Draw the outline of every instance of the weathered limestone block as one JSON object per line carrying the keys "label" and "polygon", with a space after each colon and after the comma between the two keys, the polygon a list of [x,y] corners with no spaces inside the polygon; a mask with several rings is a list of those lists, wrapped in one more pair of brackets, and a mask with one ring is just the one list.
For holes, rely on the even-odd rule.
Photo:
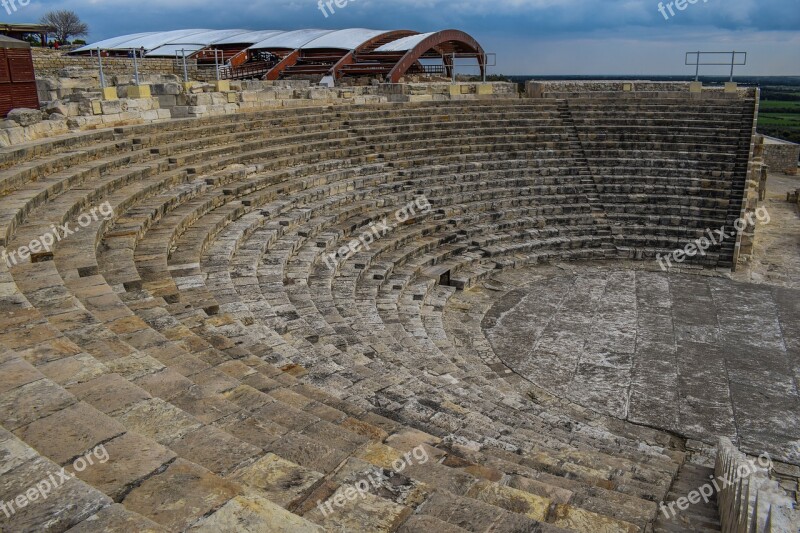
{"label": "weathered limestone block", "polygon": [[118,114],[128,110],[128,106],[125,101],[117,100],[112,100],[110,101],[101,101],[100,103],[103,114]]}
{"label": "weathered limestone block", "polygon": [[104,100],[114,100],[118,99],[117,87],[106,87],[102,89],[102,96]]}
{"label": "weathered limestone block", "polygon": [[182,531],[205,516],[220,508],[234,497],[241,495],[241,487],[215,475],[205,469],[179,458],[166,471],[148,479],[128,494],[122,503],[128,509],[148,517],[172,531]]}
{"label": "weathered limestone block", "polygon": [[70,529],[70,533],[128,533],[134,531],[138,533],[165,533],[168,531],[154,522],[136,513],[129,511],[122,505],[118,504],[114,504],[101,510],[101,511],[85,520],[76,526]]}
{"label": "weathered limestone block", "polygon": [[181,84],[177,83],[159,83],[151,85],[151,94],[158,96],[163,96],[170,95],[174,96],[182,93],[182,88]]}
{"label": "weathered limestone block", "polygon": [[300,466],[270,453],[255,463],[244,468],[233,476],[233,479],[265,495],[272,501],[282,506],[286,507],[300,502],[311,488],[315,486],[323,476],[319,473]]}
{"label": "weathered limestone block", "polygon": [[107,462],[99,462],[81,472],[76,473],[77,477],[115,499],[122,497],[130,487],[158,470],[176,458],[175,453],[153,441],[129,432],[108,442],[103,445],[109,458]]}
{"label": "weathered limestone block", "polygon": [[193,106],[204,106],[211,105],[213,102],[211,94],[203,93],[199,93],[197,94],[191,94],[187,95],[187,101],[188,105]]}
{"label": "weathered limestone block", "polygon": [[151,98],[150,86],[148,85],[133,85],[128,87],[127,98]]}
{"label": "weathered limestone block", "polygon": [[297,515],[292,513],[270,501],[257,495],[249,495],[234,498],[210,516],[192,527],[189,531],[195,533],[216,533],[222,531],[238,531],[246,533],[256,533],[268,530],[275,533],[323,533],[323,528]]}
{"label": "weathered limestone block", "polygon": [[177,96],[169,94],[159,95],[158,94],[157,98],[160,107],[173,107],[178,105]]}
{"label": "weathered limestone block", "polygon": [[[78,108],[77,104],[64,102],[65,101],[56,100],[51,102],[45,106],[45,112],[49,114],[57,113],[66,116],[77,115]],[[71,109],[75,111],[71,113]]]}
{"label": "weathered limestone block", "polygon": [[[88,518],[107,506],[113,503],[110,498],[80,480],[73,478],[60,485],[46,498],[40,498],[31,493],[31,500],[17,510],[7,519],[3,516],[3,529],[10,531],[43,531],[42,525],[47,523],[47,531],[64,531]],[[27,496],[29,489],[60,470],[57,466],[44,458],[39,457],[24,464],[0,478],[0,500],[7,502],[14,500],[19,495]]]}
{"label": "weathered limestone block", "polygon": [[211,95],[211,100],[212,104],[217,105],[224,105],[228,103],[228,99],[226,95],[219,92],[209,93],[210,97]]}
{"label": "weathered limestone block", "polygon": [[8,120],[16,121],[22,127],[33,125],[43,120],[43,115],[41,111],[33,109],[21,108],[10,110],[7,116]]}

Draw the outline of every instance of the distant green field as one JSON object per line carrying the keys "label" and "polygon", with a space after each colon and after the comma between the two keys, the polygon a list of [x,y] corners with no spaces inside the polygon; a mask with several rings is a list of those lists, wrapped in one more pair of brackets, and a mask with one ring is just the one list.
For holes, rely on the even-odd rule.
{"label": "distant green field", "polygon": [[794,111],[800,111],[800,101],[762,101],[760,104],[760,109],[763,111],[781,110],[786,109]]}
{"label": "distant green field", "polygon": [[795,142],[800,144],[800,99],[800,92],[782,87],[763,87],[757,128],[759,133]]}

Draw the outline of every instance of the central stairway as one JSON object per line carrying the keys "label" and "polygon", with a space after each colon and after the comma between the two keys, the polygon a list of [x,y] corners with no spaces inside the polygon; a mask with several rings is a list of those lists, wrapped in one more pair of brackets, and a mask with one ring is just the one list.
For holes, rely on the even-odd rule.
{"label": "central stairway", "polygon": [[[649,532],[686,456],[680,437],[623,422],[528,389],[493,363],[486,346],[446,329],[442,313],[453,295],[504,269],[541,262],[623,258],[642,242],[664,249],[688,232],[631,216],[625,200],[637,194],[639,211],[681,218],[695,204],[703,220],[725,219],[724,206],[736,190],[721,191],[727,158],[737,155],[725,136],[701,138],[708,129],[734,127],[749,102],[726,100],[683,104],[694,118],[683,135],[665,144],[658,109],[653,116],[651,149],[664,151],[665,166],[627,166],[614,178],[594,175],[603,159],[593,148],[578,156],[576,141],[589,145],[580,119],[567,120],[564,101],[546,99],[372,106],[314,107],[120,128],[41,142],[0,153],[0,243],[10,252],[67,223],[78,230],[28,262],[0,266],[0,448],[4,457],[0,498],[7,502],[47,471],[56,471],[102,443],[111,459],[77,473],[70,486],[0,522],[13,531],[424,531]],[[114,209],[112,217],[83,226],[79,216],[102,204]],[[390,228],[368,245],[352,244],[376,223]],[[371,479],[369,493],[352,498],[352,486]],[[689,136],[695,137],[692,152],[681,151]]]}

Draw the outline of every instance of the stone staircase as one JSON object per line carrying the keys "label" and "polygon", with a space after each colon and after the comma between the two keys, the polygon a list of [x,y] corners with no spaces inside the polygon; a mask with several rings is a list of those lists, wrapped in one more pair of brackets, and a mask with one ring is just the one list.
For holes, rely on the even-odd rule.
{"label": "stone staircase", "polygon": [[[576,126],[565,121],[562,102],[544,99],[303,108],[121,128],[41,142],[0,153],[0,242],[9,253],[68,223],[74,231],[28,261],[0,263],[0,441],[3,456],[0,499],[7,503],[62,467],[76,475],[44,499],[0,516],[0,527],[15,531],[241,531],[421,531],[654,531],[658,502],[665,499],[684,460],[682,441],[667,433],[622,422],[543,394],[532,394],[499,367],[472,331],[450,331],[442,316],[454,295],[499,271],[537,262],[614,258],[628,253],[611,246],[608,225],[599,215],[586,170],[593,156],[575,157]],[[728,167],[721,159],[695,161],[690,154],[674,164],[699,177]],[[78,470],[75,460],[102,444],[110,460]],[[390,227],[366,246],[351,245],[377,224]],[[82,225],[82,215],[103,204],[114,214]],[[725,153],[724,139],[709,139],[716,155]],[[708,119],[734,103],[715,102]],[[603,207],[613,195],[600,191]],[[676,199],[675,217],[685,211]]]}
{"label": "stone staircase", "polygon": [[[688,243],[707,235],[707,231],[724,227],[727,234],[734,234],[733,224],[740,216],[753,133],[755,97],[687,99],[683,94],[659,97],[654,101],[632,98],[623,94],[601,93],[570,98],[566,105],[578,131],[579,138],[598,185],[600,197],[615,236],[615,245],[632,259],[653,258],[661,250],[681,250]],[[704,256],[690,258],[691,262],[705,265],[732,268],[736,238],[732,237],[712,245]]]}

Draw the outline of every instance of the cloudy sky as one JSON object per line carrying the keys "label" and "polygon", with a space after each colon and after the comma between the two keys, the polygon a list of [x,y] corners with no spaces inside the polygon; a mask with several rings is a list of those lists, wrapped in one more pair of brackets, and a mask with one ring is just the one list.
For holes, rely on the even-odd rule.
{"label": "cloudy sky", "polygon": [[[32,22],[51,9],[74,9],[91,27],[90,41],[136,32],[188,28],[214,28],[277,29],[362,27],[380,29],[409,29],[427,31],[450,28],[463,29],[478,39],[487,51],[497,53],[498,66],[489,70],[506,74],[688,74],[692,69],[683,65],[685,51],[748,51],[748,64],[736,72],[752,75],[800,75],[800,0],[691,0],[676,0],[685,10],[672,9],[674,17],[665,6],[664,14],[659,12],[659,0],[353,0],[326,18],[318,8],[318,0],[30,0],[30,4],[9,16],[2,10],[0,22]],[[726,69],[717,67],[707,72],[724,74]]]}

